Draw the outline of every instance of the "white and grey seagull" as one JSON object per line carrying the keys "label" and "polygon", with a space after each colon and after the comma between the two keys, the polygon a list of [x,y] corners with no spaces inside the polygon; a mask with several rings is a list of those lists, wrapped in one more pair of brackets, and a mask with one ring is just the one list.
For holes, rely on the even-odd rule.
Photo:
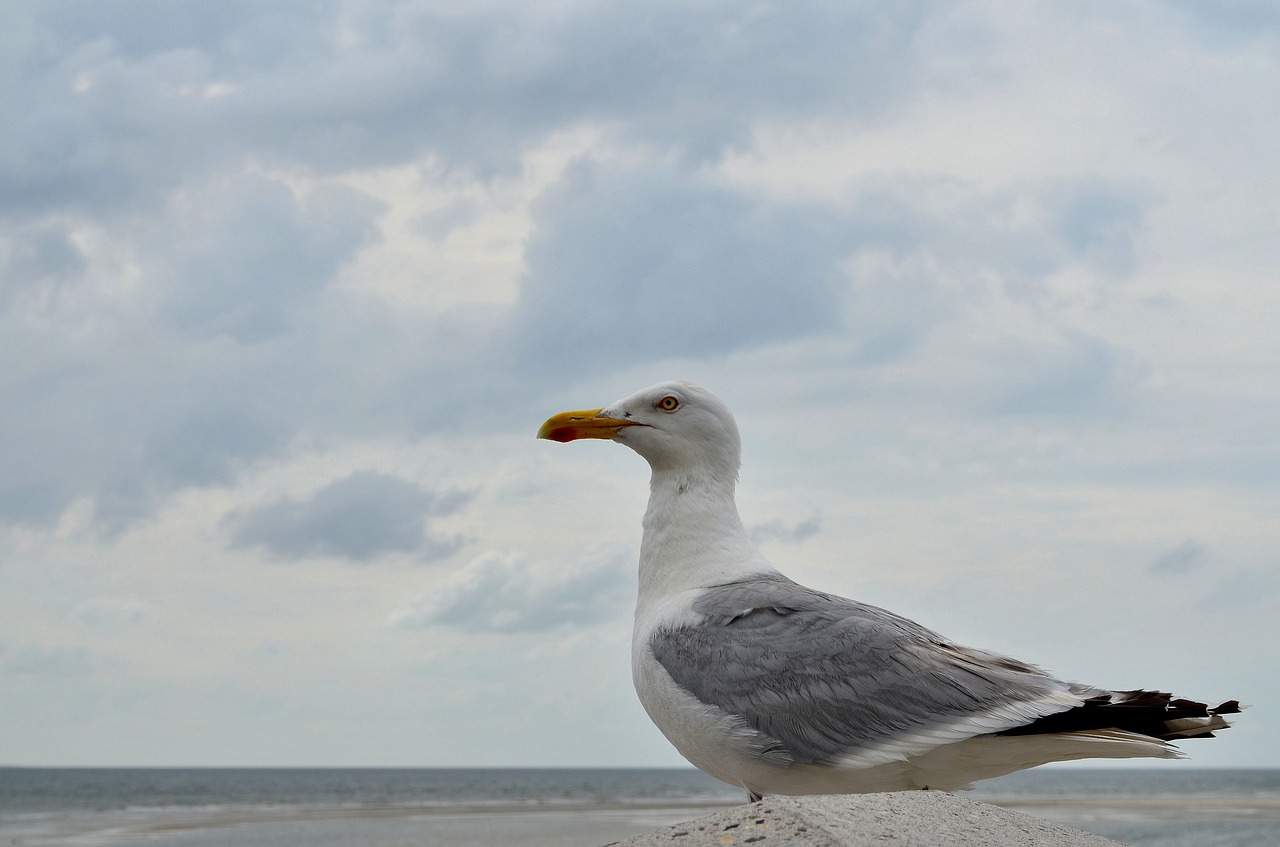
{"label": "white and grey seagull", "polygon": [[1056,761],[1090,758],[1181,757],[1172,740],[1206,737],[1228,725],[1221,715],[1240,711],[1237,700],[1214,706],[1150,690],[1114,691],[1059,680],[1030,663],[959,645],[908,619],[873,606],[807,588],[783,576],[750,541],[734,502],[742,448],[730,409],[707,389],[688,382],[666,382],[644,389],[607,407],[552,416],[537,436],[563,442],[584,438],[612,439],[637,451],[651,466],[650,498],[643,522],[632,658],[633,680],[641,702],[654,723],[687,760],[712,776],[745,789],[753,801],[770,794],[835,794],[921,789],[959,790],[973,782]]}

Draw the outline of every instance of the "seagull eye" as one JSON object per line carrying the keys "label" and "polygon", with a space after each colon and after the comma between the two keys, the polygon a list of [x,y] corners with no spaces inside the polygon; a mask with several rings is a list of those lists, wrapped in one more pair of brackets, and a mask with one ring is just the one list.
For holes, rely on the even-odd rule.
{"label": "seagull eye", "polygon": [[677,397],[668,394],[658,401],[656,405],[661,410],[668,412],[674,411],[679,407],[680,403]]}

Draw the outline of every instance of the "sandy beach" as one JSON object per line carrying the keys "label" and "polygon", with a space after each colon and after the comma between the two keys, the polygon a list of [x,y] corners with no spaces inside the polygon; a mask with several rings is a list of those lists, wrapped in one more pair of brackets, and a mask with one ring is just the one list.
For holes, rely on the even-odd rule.
{"label": "sandy beach", "polygon": [[[418,847],[489,847],[496,844],[519,844],[528,847],[597,847],[739,807],[730,804],[668,803],[574,803],[433,805],[363,805],[350,807],[277,805],[172,809],[121,810],[60,823],[56,834],[35,824],[24,829],[11,823],[4,828],[5,841],[29,844],[111,843],[117,847],[182,845],[186,847],[210,847],[230,841],[266,846],[306,843],[325,845],[368,843],[371,835],[378,844],[396,843]],[[981,797],[982,802],[1069,827],[1085,827],[1100,821],[1280,821],[1280,797]]]}
{"label": "sandy beach", "polygon": [[452,806],[414,805],[361,805],[352,807],[275,805],[233,807],[125,809],[61,816],[54,821],[38,816],[0,821],[0,840],[7,844],[42,845],[85,845],[110,844],[114,847],[166,847],[171,844],[186,847],[210,847],[231,842],[268,847],[303,844],[323,845],[402,844],[418,847],[489,847],[495,844],[518,844],[530,847],[595,847],[727,808],[724,804],[664,804],[597,803],[487,804]]}
{"label": "sandy beach", "polygon": [[[0,843],[39,847],[223,847],[231,843],[256,847],[474,847],[497,844],[570,847],[598,847],[717,812],[745,813],[741,795],[692,770],[328,769],[0,769]],[[1026,774],[959,796],[1144,847],[1256,847],[1280,844],[1280,771],[1165,771],[1078,769]]]}

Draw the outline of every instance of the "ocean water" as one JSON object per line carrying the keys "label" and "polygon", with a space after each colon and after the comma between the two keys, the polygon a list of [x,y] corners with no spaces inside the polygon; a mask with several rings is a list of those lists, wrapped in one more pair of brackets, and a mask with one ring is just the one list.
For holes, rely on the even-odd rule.
{"label": "ocean water", "polygon": [[[743,801],[742,793],[691,769],[78,769],[0,768],[0,845],[155,847],[480,847],[491,844],[598,845]],[[1141,847],[1271,847],[1280,844],[1280,770],[1120,769],[1042,768],[983,783],[968,796],[1068,824]]]}

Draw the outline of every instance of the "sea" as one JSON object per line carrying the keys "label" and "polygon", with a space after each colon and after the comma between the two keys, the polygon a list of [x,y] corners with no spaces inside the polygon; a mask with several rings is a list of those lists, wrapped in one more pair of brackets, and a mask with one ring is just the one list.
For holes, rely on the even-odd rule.
{"label": "sea", "polygon": [[[529,847],[596,847],[745,801],[742,792],[691,769],[502,769],[48,768],[0,767],[0,845],[155,847],[471,847],[520,844]],[[1073,826],[1140,847],[1275,847],[1280,844],[1280,769],[1170,769],[1050,767],[988,781],[965,796]]]}

